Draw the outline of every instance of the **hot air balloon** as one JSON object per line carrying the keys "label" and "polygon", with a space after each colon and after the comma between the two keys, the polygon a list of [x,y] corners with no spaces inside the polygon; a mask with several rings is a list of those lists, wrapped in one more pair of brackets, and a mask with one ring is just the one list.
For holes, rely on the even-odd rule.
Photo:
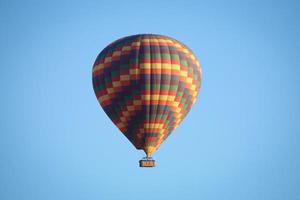
{"label": "hot air balloon", "polygon": [[197,98],[201,83],[201,67],[196,57],[188,47],[180,42],[170,37],[153,34],[138,34],[119,39],[104,48],[97,57],[93,66],[92,75],[93,85],[94,91],[99,102],[105,112],[112,121],[126,137],[136,148],[145,152],[146,156],[139,162],[141,167],[155,167],[155,162],[151,156],[171,133],[181,122],[190,110]]}

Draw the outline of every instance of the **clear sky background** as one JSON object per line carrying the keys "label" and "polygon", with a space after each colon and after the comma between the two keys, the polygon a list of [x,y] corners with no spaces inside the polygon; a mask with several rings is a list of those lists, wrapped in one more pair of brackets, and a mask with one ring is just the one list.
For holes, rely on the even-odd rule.
{"label": "clear sky background", "polygon": [[[1,92],[0,107],[0,200],[95,200],[141,200],[163,200],[168,199],[183,200],[300,200],[300,194],[300,44],[299,1],[286,0],[218,1],[165,1],[159,0],[141,1],[26,1],[0,0],[0,88]],[[145,155],[133,147],[112,123],[100,107],[93,92],[91,72],[93,63],[99,52],[111,42],[121,37],[139,33],[156,33],[174,37],[189,46],[199,58],[203,68],[203,83],[198,100],[187,117],[153,156],[157,162],[157,168],[146,169],[138,167],[138,160]]]}

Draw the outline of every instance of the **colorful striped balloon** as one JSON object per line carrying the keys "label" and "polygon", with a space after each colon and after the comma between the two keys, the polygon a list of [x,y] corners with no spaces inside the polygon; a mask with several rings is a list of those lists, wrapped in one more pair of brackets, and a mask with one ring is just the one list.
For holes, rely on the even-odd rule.
{"label": "colorful striped balloon", "polygon": [[98,100],[105,112],[113,122],[136,148],[144,150],[148,157],[151,155],[180,123],[189,111],[196,100],[201,83],[201,67],[196,57],[188,47],[176,40],[166,36],[150,34],[141,34],[122,38],[114,42],[105,48],[98,56],[93,67],[93,85],[96,96]]}

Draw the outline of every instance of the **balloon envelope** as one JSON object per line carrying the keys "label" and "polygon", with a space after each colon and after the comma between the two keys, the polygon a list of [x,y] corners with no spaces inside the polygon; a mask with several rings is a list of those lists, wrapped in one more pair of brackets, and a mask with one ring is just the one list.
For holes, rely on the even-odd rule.
{"label": "balloon envelope", "polygon": [[96,96],[101,106],[112,121],[136,148],[144,150],[149,157],[180,123],[189,111],[197,98],[201,82],[201,67],[196,57],[188,47],[176,40],[166,36],[150,34],[141,34],[125,37],[120,39],[107,46],[98,56],[93,67],[93,85]]}

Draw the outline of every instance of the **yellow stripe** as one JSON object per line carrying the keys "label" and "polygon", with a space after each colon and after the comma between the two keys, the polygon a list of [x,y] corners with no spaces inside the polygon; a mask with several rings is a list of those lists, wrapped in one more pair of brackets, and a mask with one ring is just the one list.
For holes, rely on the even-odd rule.
{"label": "yellow stripe", "polygon": [[175,97],[176,96],[173,96],[169,95],[167,100],[170,101],[174,101]]}
{"label": "yellow stripe", "polygon": [[188,84],[192,84],[193,80],[192,78],[188,77],[187,77],[185,82],[190,83]]}
{"label": "yellow stripe", "polygon": [[131,42],[131,46],[136,46],[134,47],[140,46],[140,42],[133,42],[132,44]]}
{"label": "yellow stripe", "polygon": [[188,54],[193,61],[198,65],[197,63],[198,61],[193,53],[188,49],[186,47],[175,41],[171,41],[174,46],[180,48],[178,49],[184,53]]}
{"label": "yellow stripe", "polygon": [[120,56],[121,55],[121,51],[116,51],[112,54],[113,58],[115,56]]}
{"label": "yellow stripe", "polygon": [[130,80],[130,76],[128,75],[121,75],[120,78],[121,81]]}
{"label": "yellow stripe", "polygon": [[[174,101],[174,102],[173,103],[172,105],[176,107],[178,106],[178,102],[175,101],[176,95],[160,95],[158,94],[152,95],[146,94],[148,95],[141,95],[142,100],[150,101],[151,100],[156,101],[160,100],[158,101],[170,101],[168,102]],[[197,96],[198,92],[196,90],[194,91],[189,90],[189,94],[193,97]]]}
{"label": "yellow stripe", "polygon": [[[181,109],[179,108],[178,107],[180,103],[180,102],[175,101],[176,95],[141,95],[142,100],[147,101],[168,101],[167,104],[170,104],[171,101],[172,103],[171,105],[177,109]],[[196,97],[197,95],[197,91],[193,91],[191,93],[190,91],[190,95],[193,97]]]}
{"label": "yellow stripe", "polygon": [[156,43],[164,43],[173,44],[173,41],[169,39],[156,38],[156,39],[145,38],[141,40],[142,42],[147,43],[151,43],[149,42]]}
{"label": "yellow stripe", "polygon": [[125,126],[126,125],[122,122],[116,124],[118,128],[124,128]]}
{"label": "yellow stripe", "polygon": [[[189,54],[190,53],[188,49],[184,48],[183,47],[182,51],[187,54]],[[194,59],[193,58],[193,60],[194,60]]]}
{"label": "yellow stripe", "polygon": [[112,82],[112,84],[114,87],[118,87],[121,86],[121,82],[119,81],[116,81]]}
{"label": "yellow stripe", "polygon": [[[180,113],[181,112],[181,108],[179,107],[175,108],[174,110],[176,113]],[[178,115],[177,114],[177,116],[178,116]]]}
{"label": "yellow stripe", "polygon": [[198,95],[198,91],[194,91],[192,94],[193,97],[196,97]]}
{"label": "yellow stripe", "polygon": [[180,76],[187,77],[188,76],[188,72],[184,70],[181,70],[180,72]]}
{"label": "yellow stripe", "polygon": [[104,61],[104,63],[107,63],[112,61],[111,57],[106,57]]}
{"label": "yellow stripe", "polygon": [[104,64],[102,63],[99,64],[95,66],[94,65],[93,72],[93,73],[99,70],[104,68]]}
{"label": "yellow stripe", "polygon": [[192,84],[190,88],[192,91],[196,90],[196,85]]}
{"label": "yellow stripe", "polygon": [[127,110],[130,111],[134,111],[135,109],[135,107],[133,106],[127,106]]}
{"label": "yellow stripe", "polygon": [[124,46],[123,48],[122,46],[122,51],[127,51],[131,50],[131,46]]}
{"label": "yellow stripe", "polygon": [[179,102],[175,101],[173,103],[173,107],[178,107],[179,106]]}
{"label": "yellow stripe", "polygon": [[135,105],[142,105],[142,101],[140,100],[134,100],[133,103]]}
{"label": "yellow stripe", "polygon": [[144,100],[149,101],[151,96],[152,95],[141,95],[142,100]]}
{"label": "yellow stripe", "polygon": [[139,73],[139,69],[130,69],[129,71],[130,75],[138,75]]}
{"label": "yellow stripe", "polygon": [[107,88],[108,95],[109,94],[110,94],[114,93],[114,89],[112,88]]}
{"label": "yellow stripe", "polygon": [[143,69],[165,69],[180,70],[180,65],[178,64],[161,63],[140,63],[140,68]]}
{"label": "yellow stripe", "polygon": [[100,103],[101,103],[106,100],[110,99],[109,95],[103,95],[99,97],[98,100]]}
{"label": "yellow stripe", "polygon": [[[170,97],[167,95],[142,95],[142,100],[149,100],[147,101],[152,100],[158,100],[165,101]],[[174,97],[175,99],[175,96]]]}
{"label": "yellow stripe", "polygon": [[131,114],[127,111],[124,111],[122,112],[125,117],[127,117]]}
{"label": "yellow stripe", "polygon": [[163,124],[159,123],[145,123],[144,126],[145,130],[146,129],[160,128],[158,129],[163,128]]}

